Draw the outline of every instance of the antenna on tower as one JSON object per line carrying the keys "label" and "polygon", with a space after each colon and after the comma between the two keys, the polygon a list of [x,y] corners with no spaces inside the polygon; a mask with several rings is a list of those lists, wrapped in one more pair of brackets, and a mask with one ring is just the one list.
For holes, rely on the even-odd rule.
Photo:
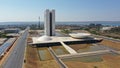
{"label": "antenna on tower", "polygon": [[38,25],[38,29],[40,29],[40,15],[38,18],[39,20]]}

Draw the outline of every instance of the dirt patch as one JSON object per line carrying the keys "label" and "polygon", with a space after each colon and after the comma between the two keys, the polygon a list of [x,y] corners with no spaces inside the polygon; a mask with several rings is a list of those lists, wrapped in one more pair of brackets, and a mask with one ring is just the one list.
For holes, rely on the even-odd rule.
{"label": "dirt patch", "polygon": [[87,63],[76,61],[65,61],[64,63],[70,68],[96,68],[94,67],[101,68],[120,68],[120,56],[113,56],[109,54],[104,55],[102,56],[103,60],[102,62],[93,62]]}
{"label": "dirt patch", "polygon": [[75,61],[88,63],[93,62],[102,62],[103,60],[101,56],[99,55],[94,55],[93,56],[89,56],[79,57],[75,57],[71,58],[61,59],[65,62],[66,61]]}
{"label": "dirt patch", "polygon": [[109,68],[120,68],[120,56],[116,56],[107,55],[103,56],[104,61],[105,59],[105,63],[108,67]]}
{"label": "dirt patch", "polygon": [[64,62],[68,67],[69,68],[87,68],[85,64],[81,62],[75,62],[69,61],[71,62]]}
{"label": "dirt patch", "polygon": [[80,49],[90,48],[88,47],[93,45],[91,44],[76,44],[72,45],[68,45],[76,51],[78,51]]}
{"label": "dirt patch", "polygon": [[[24,68],[60,68],[56,61],[52,58],[50,56],[51,59],[43,61],[40,60],[38,53],[38,49],[36,48],[30,47],[32,46],[27,46],[26,50],[26,54],[25,58],[26,62],[24,64]],[[43,47],[42,49],[44,49]]]}
{"label": "dirt patch", "polygon": [[98,44],[102,44],[113,48],[117,50],[120,50],[120,42],[114,42],[110,40],[104,40],[100,43]]}
{"label": "dirt patch", "polygon": [[39,64],[38,61],[39,63],[39,56],[38,56],[36,48],[33,48],[29,46],[27,46],[26,50],[26,54],[25,59],[26,57],[25,61],[26,59],[25,68],[38,68]]}

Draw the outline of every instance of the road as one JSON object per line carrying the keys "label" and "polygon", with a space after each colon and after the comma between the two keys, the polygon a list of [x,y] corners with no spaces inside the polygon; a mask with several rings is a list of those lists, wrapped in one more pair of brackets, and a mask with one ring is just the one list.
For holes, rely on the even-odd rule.
{"label": "road", "polygon": [[65,49],[71,54],[77,54],[77,52],[73,49],[61,41],[62,42],[60,42]]}
{"label": "road", "polygon": [[93,34],[93,37],[100,37],[104,39],[110,40],[114,42],[120,42],[120,40],[118,39],[116,39],[108,37],[97,35]]}
{"label": "road", "polygon": [[110,50],[99,50],[97,51],[85,52],[74,54],[69,54],[57,56],[62,59],[68,58],[79,57],[91,56],[94,55],[98,55],[103,54],[110,53]]}
{"label": "road", "polygon": [[30,29],[26,29],[24,33],[20,36],[15,46],[15,47],[10,54],[10,55],[5,62],[2,67],[5,68],[22,68],[23,60],[24,62],[24,57],[25,47],[27,43],[27,40],[26,39],[28,35],[28,30]]}

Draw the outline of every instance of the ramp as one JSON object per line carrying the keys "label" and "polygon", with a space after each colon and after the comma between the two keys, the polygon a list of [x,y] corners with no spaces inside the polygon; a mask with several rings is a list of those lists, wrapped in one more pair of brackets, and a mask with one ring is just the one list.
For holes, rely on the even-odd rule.
{"label": "ramp", "polygon": [[61,43],[70,54],[77,54],[77,52],[73,49],[67,45],[65,44],[61,41],[60,43]]}

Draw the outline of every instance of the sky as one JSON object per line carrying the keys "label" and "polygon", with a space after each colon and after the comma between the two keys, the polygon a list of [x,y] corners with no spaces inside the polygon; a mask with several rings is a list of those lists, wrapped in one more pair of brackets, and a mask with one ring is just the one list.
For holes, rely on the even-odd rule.
{"label": "sky", "polygon": [[4,22],[19,21],[38,21],[38,17],[40,16],[41,21],[44,21],[44,11],[47,9],[55,9],[56,13],[56,21],[120,21],[120,0],[0,0],[0,22]]}

